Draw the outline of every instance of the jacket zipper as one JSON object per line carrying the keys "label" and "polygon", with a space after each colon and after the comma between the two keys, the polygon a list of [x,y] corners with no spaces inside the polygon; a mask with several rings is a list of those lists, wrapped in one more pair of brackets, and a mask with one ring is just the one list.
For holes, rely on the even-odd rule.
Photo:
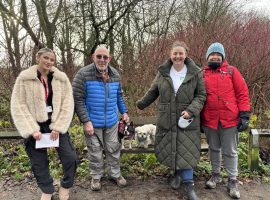
{"label": "jacket zipper", "polygon": [[104,110],[105,108],[104,118],[105,118],[104,122],[104,126],[106,129],[106,118],[107,104],[107,85],[105,81],[104,84],[104,88],[105,96],[104,94],[105,98],[104,100],[105,102],[105,107]]}

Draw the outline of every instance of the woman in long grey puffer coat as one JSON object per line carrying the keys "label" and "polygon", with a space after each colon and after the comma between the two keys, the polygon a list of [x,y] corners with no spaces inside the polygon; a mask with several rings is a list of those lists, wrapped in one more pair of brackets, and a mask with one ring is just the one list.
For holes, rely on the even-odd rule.
{"label": "woman in long grey puffer coat", "polygon": [[[201,70],[193,61],[193,60],[187,57],[187,48],[185,43],[176,41],[172,46],[170,57],[167,61],[158,68],[158,72],[150,88],[144,96],[137,102],[137,106],[139,109],[143,109],[147,107],[159,97],[158,113],[156,137],[155,150],[159,162],[169,167],[176,174],[172,180],[171,185],[174,189],[179,188],[181,179],[183,183],[186,194],[189,199],[199,199],[194,191],[193,173],[193,169],[198,163],[200,155],[200,111],[202,110],[204,102],[206,98],[206,93],[204,83],[202,76]],[[177,125],[178,121],[181,116],[185,118],[193,118],[192,124],[185,128],[181,128]]]}

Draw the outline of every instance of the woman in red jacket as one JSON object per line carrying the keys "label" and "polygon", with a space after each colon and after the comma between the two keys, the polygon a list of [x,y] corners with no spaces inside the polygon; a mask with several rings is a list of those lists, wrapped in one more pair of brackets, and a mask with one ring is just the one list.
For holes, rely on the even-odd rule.
{"label": "woman in red jacket", "polygon": [[228,181],[228,193],[233,198],[240,198],[240,194],[237,185],[238,170],[237,172],[238,161],[237,142],[238,131],[240,132],[247,129],[250,115],[250,103],[247,84],[236,67],[230,66],[225,59],[225,53],[223,45],[219,43],[214,43],[209,46],[206,54],[206,58],[208,63],[204,70],[204,76],[207,98],[201,114],[201,122],[204,133],[205,132],[209,146],[210,152],[210,157],[212,168],[212,176],[209,181],[206,182],[206,187],[212,189],[216,187],[216,184],[221,182],[220,172],[221,158],[221,152],[223,157],[226,171],[229,178]]}

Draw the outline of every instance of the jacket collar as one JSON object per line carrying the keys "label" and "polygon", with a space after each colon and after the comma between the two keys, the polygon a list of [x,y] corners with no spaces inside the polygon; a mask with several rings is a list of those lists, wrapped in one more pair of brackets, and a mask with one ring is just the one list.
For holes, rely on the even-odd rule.
{"label": "jacket collar", "polygon": [[[191,58],[187,57],[184,62],[186,64],[187,68],[187,74],[183,83],[188,81],[189,80],[195,75],[202,71],[194,62]],[[169,59],[163,63],[158,69],[162,76],[166,77],[170,77],[170,70],[173,64],[174,63],[170,60],[172,59]]]}
{"label": "jacket collar", "polygon": [[[112,68],[109,64],[107,68],[109,77],[113,77],[116,73],[115,69],[113,68]],[[102,77],[102,74],[101,73],[97,68],[95,64],[96,63],[92,63],[93,67],[94,65],[96,77]]]}
{"label": "jacket collar", "polygon": [[[37,71],[38,65],[34,65],[23,71],[22,72],[20,76],[21,79],[26,80],[32,80],[37,78]],[[52,72],[54,80],[55,79],[57,79],[62,81],[66,80],[66,75],[58,69],[57,68],[53,66],[50,71]]]}

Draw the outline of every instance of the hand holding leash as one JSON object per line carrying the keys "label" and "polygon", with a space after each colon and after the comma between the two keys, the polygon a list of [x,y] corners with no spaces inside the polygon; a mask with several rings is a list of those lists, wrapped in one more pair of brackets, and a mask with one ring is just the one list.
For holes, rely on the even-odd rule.
{"label": "hand holding leash", "polygon": [[86,133],[90,134],[88,135],[93,135],[94,134],[94,130],[93,125],[91,121],[86,122],[83,126],[83,127]]}
{"label": "hand holding leash", "polygon": [[123,122],[124,120],[127,124],[129,121],[129,117],[126,112],[125,114],[124,112],[123,117]]}

